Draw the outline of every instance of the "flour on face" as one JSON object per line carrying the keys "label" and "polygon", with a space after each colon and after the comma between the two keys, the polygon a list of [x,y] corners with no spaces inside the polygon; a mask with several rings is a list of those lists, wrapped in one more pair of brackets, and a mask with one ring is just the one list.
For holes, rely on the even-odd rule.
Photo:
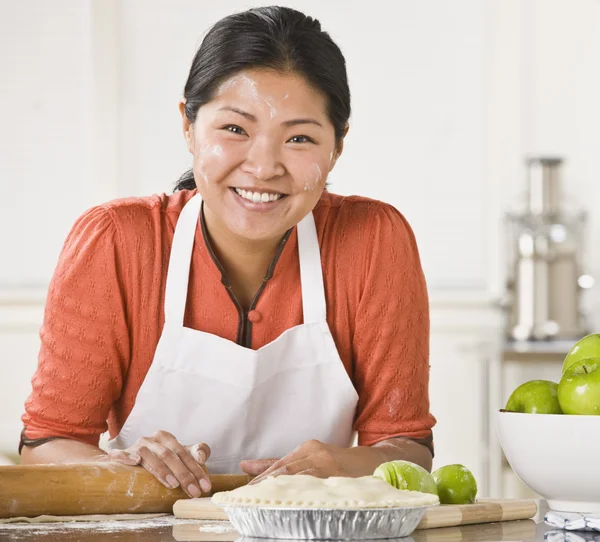
{"label": "flour on face", "polygon": [[311,170],[315,177],[312,177],[306,181],[304,188],[305,191],[312,191],[316,189],[319,185],[322,179],[322,172],[320,167],[317,163],[313,163]]}

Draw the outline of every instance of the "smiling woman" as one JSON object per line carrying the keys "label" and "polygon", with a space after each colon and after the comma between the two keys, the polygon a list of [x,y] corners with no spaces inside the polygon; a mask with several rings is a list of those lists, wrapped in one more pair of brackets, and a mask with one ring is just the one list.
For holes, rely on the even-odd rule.
{"label": "smiling woman", "polygon": [[[193,158],[193,168],[179,180],[174,193],[112,201],[89,210],[75,224],[64,245],[48,295],[39,362],[25,411],[21,446],[23,463],[111,461],[143,465],[168,487],[181,487],[192,497],[211,489],[204,464],[214,473],[245,471],[258,476],[296,474],[364,476],[386,461],[403,458],[431,469],[433,416],[429,413],[428,314],[427,293],[413,232],[403,216],[388,204],[356,196],[343,198],[325,190],[327,178],[342,153],[351,112],[344,56],[317,20],[289,8],[264,7],[225,17],[208,32],[193,61],[180,107],[185,143]],[[99,435],[110,431],[109,454],[98,449]]]}

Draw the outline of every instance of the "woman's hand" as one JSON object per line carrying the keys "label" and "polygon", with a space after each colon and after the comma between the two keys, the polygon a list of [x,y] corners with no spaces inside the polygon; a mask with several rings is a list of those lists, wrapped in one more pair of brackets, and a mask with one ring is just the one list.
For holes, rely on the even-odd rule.
{"label": "woman's hand", "polygon": [[333,476],[359,476],[373,473],[374,469],[370,469],[370,465],[365,468],[363,453],[357,453],[358,448],[343,448],[326,444],[317,440],[311,440],[304,443],[287,455],[280,459],[263,459],[243,461],[240,466],[245,473],[258,475],[249,484],[254,484],[269,476],[305,474],[323,478]]}
{"label": "woman's hand", "polygon": [[420,465],[427,470],[431,471],[432,457],[431,451],[426,446],[405,437],[394,437],[369,446],[360,446],[345,448],[326,444],[317,440],[312,440],[305,442],[289,454],[280,459],[263,459],[242,461],[241,466],[242,470],[248,474],[257,475],[249,484],[257,483],[269,476],[305,474],[323,478],[334,476],[358,477],[372,474],[379,465],[385,462],[396,460],[407,460]]}
{"label": "woman's hand", "polygon": [[142,466],[168,488],[174,489],[180,486],[189,497],[200,497],[202,492],[207,493],[211,488],[209,474],[204,470],[203,465],[208,459],[211,453],[208,445],[204,443],[188,446],[181,445],[173,435],[165,431],[158,431],[151,437],[144,437],[140,439],[132,446],[123,450],[109,450],[108,455],[109,459],[131,466],[136,465]]}

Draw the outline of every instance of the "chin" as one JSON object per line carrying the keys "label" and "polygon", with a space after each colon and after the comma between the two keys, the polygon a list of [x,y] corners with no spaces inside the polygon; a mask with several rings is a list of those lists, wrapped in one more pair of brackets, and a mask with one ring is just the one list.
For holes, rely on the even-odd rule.
{"label": "chin", "polygon": [[261,227],[255,224],[244,227],[240,227],[239,225],[232,224],[228,224],[228,227],[232,233],[241,238],[254,242],[269,241],[279,237],[282,237],[289,228],[282,229],[276,225]]}

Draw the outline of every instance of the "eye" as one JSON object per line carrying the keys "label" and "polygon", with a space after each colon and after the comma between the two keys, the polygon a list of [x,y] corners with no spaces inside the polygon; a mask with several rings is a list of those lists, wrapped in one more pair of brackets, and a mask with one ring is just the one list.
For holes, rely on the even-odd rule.
{"label": "eye", "polygon": [[302,135],[298,135],[291,138],[289,141],[295,143],[315,143],[315,141],[307,136]]}
{"label": "eye", "polygon": [[223,129],[231,132],[236,134],[243,135],[247,133],[240,127],[236,125],[227,125],[223,127]]}

